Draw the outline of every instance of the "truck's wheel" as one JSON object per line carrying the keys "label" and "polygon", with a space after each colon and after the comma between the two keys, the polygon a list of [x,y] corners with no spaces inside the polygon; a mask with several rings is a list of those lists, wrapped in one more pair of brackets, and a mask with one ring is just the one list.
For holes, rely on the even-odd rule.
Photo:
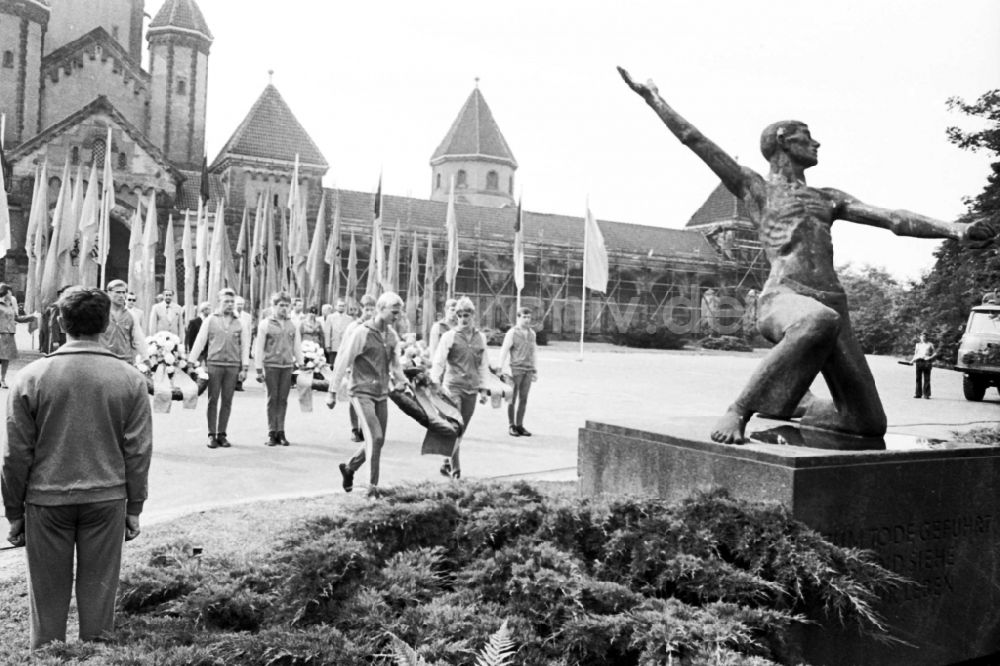
{"label": "truck's wheel", "polygon": [[986,383],[981,380],[966,374],[963,378],[963,389],[964,397],[970,401],[981,401],[984,396],[986,388]]}

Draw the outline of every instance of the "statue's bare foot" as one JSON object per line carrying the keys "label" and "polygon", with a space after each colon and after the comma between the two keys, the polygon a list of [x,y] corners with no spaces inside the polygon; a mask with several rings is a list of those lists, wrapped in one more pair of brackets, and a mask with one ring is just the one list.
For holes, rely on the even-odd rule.
{"label": "statue's bare foot", "polygon": [[710,436],[712,440],[720,443],[731,444],[742,444],[746,442],[745,434],[746,418],[738,411],[734,407],[730,407],[716,424]]}

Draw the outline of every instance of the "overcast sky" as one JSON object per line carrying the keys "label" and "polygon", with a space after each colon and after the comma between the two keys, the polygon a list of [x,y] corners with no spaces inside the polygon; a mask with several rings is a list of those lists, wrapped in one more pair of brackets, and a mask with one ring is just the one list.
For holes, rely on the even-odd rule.
{"label": "overcast sky", "polygon": [[[947,125],[975,126],[946,108],[946,98],[956,95],[972,101],[988,89],[1000,87],[1000,2],[989,0],[742,1],[724,0],[621,2],[566,0],[318,2],[314,0],[197,0],[215,37],[209,64],[208,151],[212,160],[275,72],[272,80],[331,165],[325,185],[372,192],[382,169],[385,193],[429,198],[431,173],[428,161],[475,85],[475,77],[519,164],[515,182],[528,210],[582,216],[587,195],[597,218],[681,228],[719,182],[706,166],[671,136],[649,108],[619,78],[614,65],[623,65],[641,80],[652,78],[667,101],[743,164],[766,173],[757,145],[762,127],[785,118],[804,119],[821,144],[819,165],[807,172],[811,185],[839,187],[870,204],[911,210],[948,220],[964,213],[963,197],[977,194],[985,184],[990,156],[959,151],[945,140]],[[899,278],[915,278],[931,267],[935,241],[895,238],[888,232],[840,222],[833,227],[837,261],[884,266]],[[153,15],[161,3],[151,0],[146,9]]]}

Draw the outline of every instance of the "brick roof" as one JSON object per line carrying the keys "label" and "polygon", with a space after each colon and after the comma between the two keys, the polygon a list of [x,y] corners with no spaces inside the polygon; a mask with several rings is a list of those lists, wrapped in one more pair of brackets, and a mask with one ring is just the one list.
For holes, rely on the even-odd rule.
{"label": "brick roof", "polygon": [[[609,252],[646,255],[650,253],[716,262],[720,255],[699,231],[661,228],[628,223],[598,220]],[[394,229],[398,219],[404,232],[437,232],[444,239],[447,203],[387,195],[383,199],[383,228],[387,231]],[[517,207],[496,208],[455,203],[456,217],[460,237],[499,241],[512,240]],[[584,219],[579,217],[524,211],[524,229],[525,243],[582,247],[584,235]],[[328,215],[332,218],[334,203],[339,196],[342,220],[345,224],[367,228],[373,220],[374,193],[339,190],[327,190]]]}
{"label": "brick roof", "polygon": [[171,29],[177,29],[199,33],[211,42],[213,38],[202,13],[195,0],[166,0],[149,25],[147,34],[153,34],[159,31],[165,31]]}
{"label": "brick roof", "polygon": [[268,84],[243,120],[212,163],[213,169],[228,157],[275,160],[293,164],[297,153],[302,164],[328,168],[328,164],[319,149],[294,115],[288,105],[273,84]]}
{"label": "brick roof", "polygon": [[430,164],[434,165],[450,157],[483,157],[501,161],[517,169],[517,163],[493,116],[482,94],[477,87],[471,93],[445,137],[432,156]]}
{"label": "brick roof", "polygon": [[752,222],[747,212],[744,202],[736,197],[720,182],[702,205],[692,216],[685,226],[689,228],[729,221],[738,220]]}

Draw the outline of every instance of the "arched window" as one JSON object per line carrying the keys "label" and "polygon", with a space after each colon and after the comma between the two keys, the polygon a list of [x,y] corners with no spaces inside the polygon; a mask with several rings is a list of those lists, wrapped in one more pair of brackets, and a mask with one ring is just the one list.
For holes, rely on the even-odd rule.
{"label": "arched window", "polygon": [[441,176],[440,172],[436,174],[436,182],[435,189],[440,190],[441,186]]}
{"label": "arched window", "polygon": [[92,145],[92,163],[102,166],[104,162],[106,151],[106,144],[104,139],[96,139]]}
{"label": "arched window", "polygon": [[2,66],[5,68],[14,68],[14,55],[12,50],[5,50],[3,53],[3,61]]}
{"label": "arched window", "polygon": [[467,187],[467,175],[465,170],[459,170],[457,174],[456,186],[462,188]]}
{"label": "arched window", "polygon": [[177,81],[176,91],[178,95],[186,95],[186,80],[180,77]]}
{"label": "arched window", "polygon": [[73,146],[71,150],[71,164],[75,166],[79,164],[79,146]]}
{"label": "arched window", "polygon": [[127,156],[125,152],[119,152],[117,162],[117,167],[120,169],[125,169],[127,166]]}
{"label": "arched window", "polygon": [[491,170],[487,173],[486,182],[486,189],[491,190],[499,190],[499,177],[496,171]]}

